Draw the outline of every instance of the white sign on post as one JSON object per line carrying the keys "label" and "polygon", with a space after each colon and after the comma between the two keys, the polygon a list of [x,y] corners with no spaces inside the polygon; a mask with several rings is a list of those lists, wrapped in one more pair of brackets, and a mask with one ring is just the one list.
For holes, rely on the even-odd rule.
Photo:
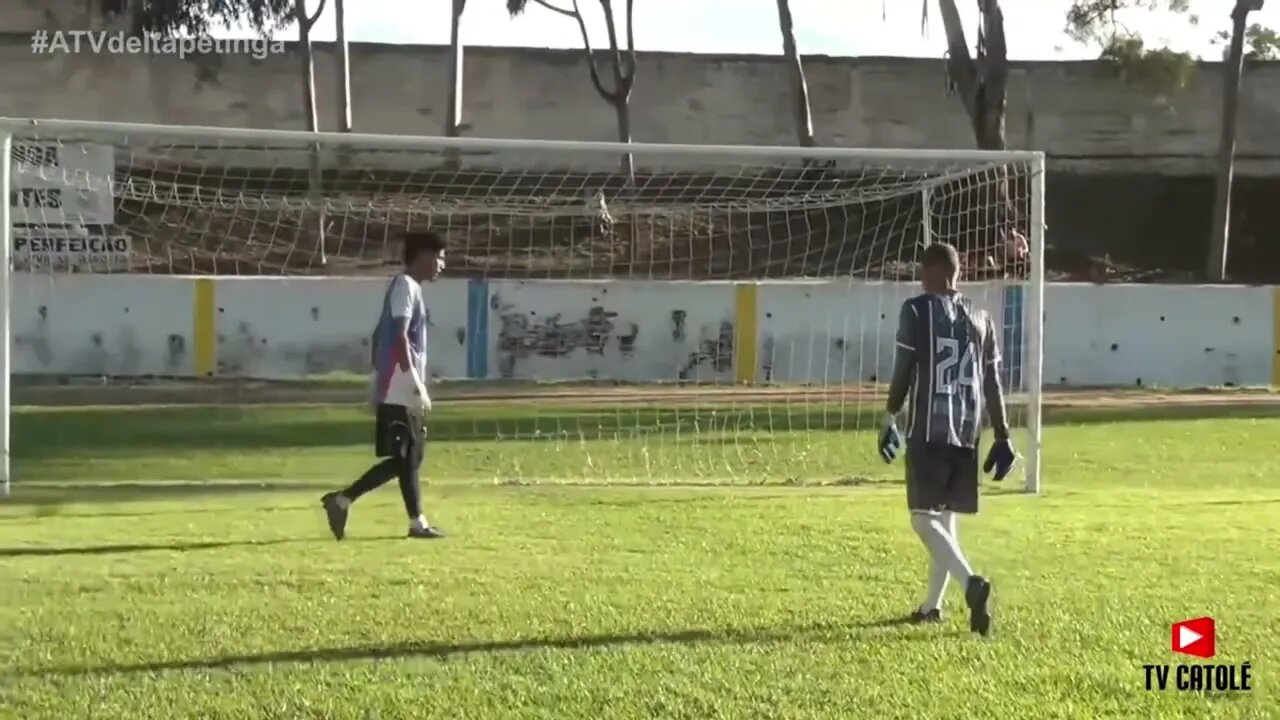
{"label": "white sign on post", "polygon": [[16,224],[39,225],[92,225],[107,226],[114,223],[115,202],[112,187],[114,171],[114,147],[89,144],[58,144],[27,141],[15,141],[12,148],[10,205],[11,221]]}

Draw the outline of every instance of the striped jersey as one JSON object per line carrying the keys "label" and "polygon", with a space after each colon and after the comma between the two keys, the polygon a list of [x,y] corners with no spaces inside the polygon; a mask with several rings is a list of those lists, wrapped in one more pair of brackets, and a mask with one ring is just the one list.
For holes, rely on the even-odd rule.
{"label": "striped jersey", "polygon": [[427,313],[420,284],[404,272],[392,278],[384,295],[381,312],[374,337],[374,403],[413,407],[419,402],[416,398],[416,387],[411,374],[401,369],[403,345],[399,340],[401,324],[407,321],[407,334],[410,356],[423,382],[427,382]]}
{"label": "striped jersey", "polygon": [[904,302],[901,311],[896,342],[898,346],[914,353],[915,369],[908,409],[909,415],[909,442],[939,444],[968,448],[977,448],[982,424],[984,379],[988,373],[998,373],[1000,357],[990,314],[974,306],[970,299],[956,292],[939,294],[922,294]]}

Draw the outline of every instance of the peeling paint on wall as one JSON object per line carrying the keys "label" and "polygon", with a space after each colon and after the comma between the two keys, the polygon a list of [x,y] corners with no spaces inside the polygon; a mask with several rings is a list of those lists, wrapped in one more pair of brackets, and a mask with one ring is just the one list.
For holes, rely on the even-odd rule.
{"label": "peeling paint on wall", "polygon": [[369,371],[370,336],[355,336],[334,340],[319,340],[308,343],[287,343],[276,345],[263,335],[256,333],[248,322],[241,322],[230,336],[220,333],[218,337],[218,372],[220,376],[276,377],[286,368],[292,368],[298,376],[319,375],[339,372],[362,373]]}
{"label": "peeling paint on wall", "polygon": [[[102,330],[90,330],[96,325],[82,322],[67,323],[68,331],[59,337],[54,321],[55,315],[48,304],[43,304],[35,308],[34,318],[22,329],[15,332],[12,339],[16,368],[38,367],[72,375],[95,376],[99,375],[130,376],[164,374],[181,375],[186,359],[186,340],[182,335],[157,333],[166,339],[154,345],[165,349],[163,369],[147,365],[145,348],[151,328],[137,329],[126,321],[130,308],[123,307],[121,324],[101,323]],[[17,319],[21,324],[22,318],[20,313]]]}

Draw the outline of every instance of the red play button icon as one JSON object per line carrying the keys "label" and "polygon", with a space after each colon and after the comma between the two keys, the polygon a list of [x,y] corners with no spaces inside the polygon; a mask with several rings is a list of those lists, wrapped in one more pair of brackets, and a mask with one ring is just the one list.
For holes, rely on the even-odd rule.
{"label": "red play button icon", "polygon": [[1213,658],[1216,652],[1216,636],[1214,619],[1209,617],[1201,617],[1173,623],[1171,627],[1171,636],[1172,650],[1177,653],[1203,658]]}

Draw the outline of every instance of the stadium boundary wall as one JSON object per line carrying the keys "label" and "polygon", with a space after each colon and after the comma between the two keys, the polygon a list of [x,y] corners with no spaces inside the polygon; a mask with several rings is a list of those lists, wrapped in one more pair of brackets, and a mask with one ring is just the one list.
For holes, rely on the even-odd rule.
{"label": "stadium boundary wall", "polygon": [[[443,379],[611,379],[637,382],[663,380],[832,384],[883,379],[890,370],[899,302],[917,291],[912,284],[851,281],[777,282],[518,281],[449,279],[428,286],[432,372]],[[370,355],[369,338],[386,281],[380,278],[225,278],[15,273],[13,295],[13,372],[27,375],[300,378],[339,372],[365,373]],[[1048,385],[1186,387],[1280,385],[1280,287],[1051,284],[1046,288],[1045,381]],[[1021,286],[992,283],[964,287],[999,320],[1008,371],[1018,373],[1025,316]]]}

